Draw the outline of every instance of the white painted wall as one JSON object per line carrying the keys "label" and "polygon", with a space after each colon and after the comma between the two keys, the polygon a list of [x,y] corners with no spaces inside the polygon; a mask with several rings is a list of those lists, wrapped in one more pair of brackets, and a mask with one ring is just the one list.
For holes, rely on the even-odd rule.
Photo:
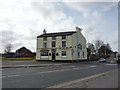
{"label": "white painted wall", "polygon": [[[55,42],[56,40],[56,48],[55,46],[56,50],[56,53],[60,54],[58,55],[60,56],[56,56],[56,60],[76,60],[80,59],[87,59],[87,53],[86,44],[86,40],[82,34],[80,30],[77,30],[77,33],[73,34],[74,35],[67,36],[65,42],[66,40],[66,47],[68,47],[68,49],[63,49],[59,48],[62,47],[62,38],[61,36],[57,36]],[[52,45],[52,37],[47,37],[47,41],[43,41],[43,40],[42,36],[41,38],[37,38],[37,42],[36,55],[36,59],[39,60],[41,59],[40,56],[41,58],[40,53],[40,49],[43,48],[43,42],[47,42],[47,46],[49,50],[49,53],[51,53],[51,48],[53,48]],[[78,53],[77,46],[78,44],[82,44],[82,50],[80,52],[80,57],[78,57]],[[64,50],[68,53],[66,53],[67,55],[66,57],[62,57],[62,51]],[[49,55],[48,58],[44,58],[45,60],[49,60],[47,59],[51,60],[52,56],[52,53],[50,57]],[[70,47],[71,45],[74,51],[73,55],[72,57],[71,51],[72,51]],[[85,56],[84,58],[83,57],[83,51]],[[85,44],[85,49],[83,49],[83,47]]]}

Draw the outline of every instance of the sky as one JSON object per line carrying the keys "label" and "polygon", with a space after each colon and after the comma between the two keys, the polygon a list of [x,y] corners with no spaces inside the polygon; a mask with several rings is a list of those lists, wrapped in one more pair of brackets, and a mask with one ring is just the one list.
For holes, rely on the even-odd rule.
{"label": "sky", "polygon": [[1,43],[0,52],[3,52],[6,45],[8,44],[12,44],[13,48],[12,49],[13,52],[21,47],[25,46],[27,48],[34,52],[36,51],[36,38],[37,36],[42,34],[44,29],[46,29],[47,33],[57,32],[70,31],[75,31],[75,27],[77,26],[83,29],[82,32],[85,37],[87,41],[87,42],[94,43],[97,39],[104,41],[104,43],[109,43],[113,51],[118,51],[118,1],[116,0],[105,0],[100,2],[97,0],[89,0],[89,3],[87,0],[81,1],[83,0],[51,0],[47,1],[43,0],[0,0],[0,35],[1,33],[0,41]]}

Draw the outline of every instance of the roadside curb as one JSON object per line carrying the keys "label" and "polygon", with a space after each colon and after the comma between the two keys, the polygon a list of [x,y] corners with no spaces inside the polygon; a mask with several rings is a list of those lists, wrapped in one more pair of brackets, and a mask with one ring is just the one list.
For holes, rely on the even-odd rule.
{"label": "roadside curb", "polygon": [[68,86],[72,85],[86,81],[88,81],[92,79],[95,79],[99,77],[104,76],[110,73],[113,73],[119,70],[117,69],[116,69],[112,71],[109,71],[98,74],[91,76],[86,77],[84,78],[71,81],[59,84],[47,87],[48,88],[53,88],[51,89],[60,88],[65,88],[63,87]]}
{"label": "roadside curb", "polygon": [[26,65],[22,66],[4,66],[0,68],[24,68],[37,67],[43,67],[52,66],[54,65]]}
{"label": "roadside curb", "polygon": [[48,64],[44,64],[42,65],[16,65],[10,66],[12,65],[8,66],[0,66],[0,68],[24,68],[37,67],[43,67],[54,66],[58,66],[63,64],[50,64],[46,65]]}

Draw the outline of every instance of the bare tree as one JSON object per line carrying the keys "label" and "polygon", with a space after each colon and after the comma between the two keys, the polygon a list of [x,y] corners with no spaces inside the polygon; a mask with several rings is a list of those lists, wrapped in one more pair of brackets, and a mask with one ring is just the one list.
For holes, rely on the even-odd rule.
{"label": "bare tree", "polygon": [[12,44],[8,44],[5,46],[5,50],[4,51],[6,54],[11,52],[12,48],[13,48]]}
{"label": "bare tree", "polygon": [[111,47],[109,43],[108,43],[105,45],[106,47],[107,48],[110,50],[111,50]]}
{"label": "bare tree", "polygon": [[95,50],[95,47],[92,43],[88,43],[88,48],[92,54]]}
{"label": "bare tree", "polygon": [[95,43],[96,50],[98,53],[98,49],[103,45],[104,45],[104,42],[101,40],[96,40]]}

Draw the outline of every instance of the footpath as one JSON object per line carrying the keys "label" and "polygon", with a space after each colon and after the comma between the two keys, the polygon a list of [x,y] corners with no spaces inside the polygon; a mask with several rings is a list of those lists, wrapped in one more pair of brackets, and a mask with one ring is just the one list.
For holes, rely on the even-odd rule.
{"label": "footpath", "polygon": [[120,88],[118,84],[118,70],[112,70],[114,71],[110,71],[103,73],[102,73],[95,75],[87,77],[81,79],[75,80],[68,82],[67,82],[60,84],[48,87],[49,88],[55,89],[56,88],[65,88],[63,89],[68,88],[111,88],[115,90],[119,90]]}
{"label": "footpath", "polygon": [[46,61],[38,61],[32,60],[28,61],[24,60],[21,60],[17,61],[19,60],[14,61],[16,60],[12,61],[6,60],[2,60],[0,66],[0,68],[23,68],[36,67],[43,67],[52,66],[56,66],[66,64],[70,64],[68,63],[61,63]]}

